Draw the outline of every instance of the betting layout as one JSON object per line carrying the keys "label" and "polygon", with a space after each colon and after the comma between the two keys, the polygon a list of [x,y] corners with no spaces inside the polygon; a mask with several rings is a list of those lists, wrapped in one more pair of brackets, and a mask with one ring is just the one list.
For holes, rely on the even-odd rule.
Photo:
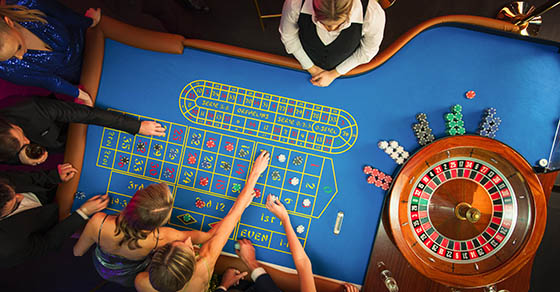
{"label": "betting layout", "polygon": [[285,253],[289,252],[286,236],[279,220],[272,215],[265,207],[266,197],[270,194],[277,196],[287,208],[299,238],[304,246],[312,220],[319,218],[337,192],[337,188],[332,159],[270,144],[253,141],[198,128],[135,115],[130,115],[137,118],[159,121],[166,129],[166,137],[150,137],[139,135],[134,136],[124,132],[107,128],[103,129],[96,165],[111,171],[107,189],[112,199],[109,209],[116,211],[121,210],[138,189],[155,182],[163,181],[170,185],[175,200],[170,224],[179,227],[197,230],[207,230],[226,215],[243,186],[253,161],[263,149],[271,153],[270,165],[258,181],[255,188],[256,197],[250,207],[248,207],[230,239],[250,238],[255,245]]}
{"label": "betting layout", "polygon": [[345,152],[353,146],[357,139],[358,129],[355,119],[346,111],[332,107],[323,106],[290,98],[265,93],[210,81],[197,80],[187,84],[183,89],[180,96],[180,109],[184,116],[191,122],[237,133],[243,133],[282,143],[290,147],[296,146],[332,154]]}
{"label": "betting layout", "polygon": [[[481,160],[470,157],[455,157],[440,162],[427,170],[419,177],[409,197],[409,218],[411,227],[424,248],[435,256],[449,262],[472,262],[484,259],[492,256],[501,248],[511,235],[517,220],[517,211],[516,201],[512,200],[513,190],[505,176],[495,167]],[[457,232],[447,230],[444,225],[429,216],[429,205],[434,196],[441,195],[461,197],[462,196],[444,188],[446,183],[456,179],[465,179],[464,184],[472,182],[472,186],[464,185],[464,189],[475,190],[482,188],[489,196],[486,203],[492,208],[491,217],[482,219],[485,227],[482,231],[476,228],[469,229],[457,227]],[[471,206],[464,205],[467,209]]]}

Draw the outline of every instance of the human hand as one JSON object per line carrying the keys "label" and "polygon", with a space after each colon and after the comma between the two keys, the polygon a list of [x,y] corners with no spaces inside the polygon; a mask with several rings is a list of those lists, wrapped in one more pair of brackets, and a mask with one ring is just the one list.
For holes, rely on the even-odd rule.
{"label": "human hand", "polygon": [[260,154],[255,160],[254,164],[253,165],[252,172],[260,176],[266,169],[269,163],[270,157],[270,153],[265,150],[260,153]]}
{"label": "human hand", "polygon": [[89,94],[83,90],[81,89],[79,89],[79,94],[77,98],[77,100],[78,102],[87,106],[93,107],[93,102]]}
{"label": "human hand", "polygon": [[235,249],[236,253],[239,257],[251,271],[252,271],[260,266],[259,265],[256,259],[254,246],[252,244],[250,240],[246,239],[241,239],[236,242],[239,244],[239,249]]}
{"label": "human hand", "polygon": [[320,73],[325,71],[325,70],[315,65],[314,65],[310,68],[306,70],[311,74],[312,78],[313,77]]}
{"label": "human hand", "polygon": [[343,292],[359,292],[359,289],[355,286],[351,284],[348,283],[344,283],[343,286]]}
{"label": "human hand", "polygon": [[245,277],[248,273],[246,272],[241,272],[238,270],[234,268],[229,268],[223,273],[222,278],[220,286],[222,286],[226,288],[226,290],[230,288],[232,286],[237,285],[239,284],[239,280]]}
{"label": "human hand", "polygon": [[106,195],[98,195],[94,196],[85,202],[80,208],[85,215],[90,216],[97,212],[98,212],[106,208],[109,202],[109,198],[108,194],[104,194]]}
{"label": "human hand", "polygon": [[310,80],[311,83],[316,86],[321,87],[326,87],[330,85],[334,79],[338,78],[341,74],[340,74],[335,70],[337,69],[335,69],[328,71],[324,71],[318,74],[313,76]]}
{"label": "human hand", "polygon": [[286,220],[290,220],[286,209],[283,204],[279,201],[277,197],[271,194],[267,197],[266,206],[266,208],[282,221]]}
{"label": "human hand", "polygon": [[154,121],[142,121],[141,124],[140,128],[138,133],[142,135],[165,137],[165,129],[158,123]]}
{"label": "human hand", "polygon": [[57,167],[59,176],[62,182],[66,182],[72,179],[78,171],[77,169],[72,166],[73,165],[69,163],[65,163],[63,164],[59,164]]}
{"label": "human hand", "polygon": [[86,11],[85,16],[91,18],[93,21],[89,28],[91,28],[95,27],[100,22],[101,16],[101,9],[99,8],[93,9],[95,8],[90,8]]}
{"label": "human hand", "polygon": [[21,163],[26,165],[30,165],[34,166],[42,163],[45,162],[48,157],[48,151],[45,150],[45,151],[42,156],[36,159],[29,158],[26,153],[26,151],[21,151],[18,153],[18,157]]}

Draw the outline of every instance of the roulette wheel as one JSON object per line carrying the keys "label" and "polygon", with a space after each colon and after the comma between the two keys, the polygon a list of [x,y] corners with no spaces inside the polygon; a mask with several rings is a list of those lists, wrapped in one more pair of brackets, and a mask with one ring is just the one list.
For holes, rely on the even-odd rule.
{"label": "roulette wheel", "polygon": [[408,262],[423,275],[447,286],[461,288],[485,287],[499,282],[516,273],[535,253],[541,240],[546,222],[546,204],[543,189],[535,173],[523,157],[514,150],[501,142],[486,137],[465,135],[449,137],[438,140],[422,148],[409,159],[399,172],[391,188],[388,211],[391,231],[395,243]]}

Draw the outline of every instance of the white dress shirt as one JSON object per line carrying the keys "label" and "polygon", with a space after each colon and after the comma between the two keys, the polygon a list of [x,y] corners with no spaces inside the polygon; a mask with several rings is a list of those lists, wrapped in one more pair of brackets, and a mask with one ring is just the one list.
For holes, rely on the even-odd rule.
{"label": "white dress shirt", "polygon": [[[303,48],[299,36],[298,18],[301,12],[311,15],[312,20],[317,29],[317,35],[325,46],[334,41],[343,30],[347,28],[353,23],[362,23],[362,37],[360,41],[360,46],[355,50],[353,54],[335,68],[338,73],[345,74],[357,66],[361,64],[369,62],[378,52],[382,40],[385,23],[385,14],[383,10],[376,0],[369,0],[368,6],[364,17],[361,0],[354,0],[352,6],[349,19],[333,31],[328,31],[320,22],[316,20],[311,0],[286,0],[283,7],[279,30],[281,35],[281,39],[285,46],[287,52],[295,57],[305,70],[311,68],[314,64]],[[305,1],[303,7],[301,1]]]}

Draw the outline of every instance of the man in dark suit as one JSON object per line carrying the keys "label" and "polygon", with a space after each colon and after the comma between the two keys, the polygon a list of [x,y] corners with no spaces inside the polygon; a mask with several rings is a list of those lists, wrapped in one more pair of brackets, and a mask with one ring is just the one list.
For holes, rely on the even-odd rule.
{"label": "man in dark suit", "polygon": [[116,112],[59,100],[49,97],[18,97],[3,100],[4,103],[15,102],[14,104],[0,108],[0,161],[15,164],[20,163],[30,165],[36,165],[46,161],[48,154],[47,150],[39,158],[32,158],[27,155],[25,149],[31,143],[40,145],[49,150],[62,151],[66,139],[65,128],[68,123],[78,123],[91,124],[118,129],[133,134],[164,136],[166,131],[159,123],[152,121],[140,121],[135,118]]}
{"label": "man in dark suit", "polygon": [[87,219],[96,212],[103,210],[107,205],[109,200],[107,195],[93,197],[62,221],[58,221],[59,215],[58,206],[52,202],[58,183],[70,180],[78,171],[68,163],[58,165],[58,170],[27,172],[0,172],[0,177],[4,181],[0,181],[0,268],[5,268],[17,265],[29,259],[44,255],[49,251],[60,248],[65,240],[86,223]]}

